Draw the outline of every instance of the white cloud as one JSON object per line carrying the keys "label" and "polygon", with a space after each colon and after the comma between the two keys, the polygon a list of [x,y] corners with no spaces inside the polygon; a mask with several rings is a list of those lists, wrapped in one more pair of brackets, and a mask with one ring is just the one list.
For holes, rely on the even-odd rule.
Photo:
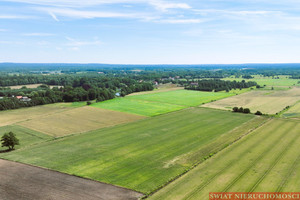
{"label": "white cloud", "polygon": [[176,24],[192,24],[205,22],[205,20],[197,19],[161,19],[163,20],[158,20],[155,22],[161,23]]}
{"label": "white cloud", "polygon": [[49,15],[56,21],[59,22],[60,21],[54,13],[50,12],[49,11]]}
{"label": "white cloud", "polygon": [[0,32],[5,32],[9,30],[6,29],[0,29]]}
{"label": "white cloud", "polygon": [[165,11],[165,10],[170,9],[187,9],[191,8],[188,4],[184,3],[176,3],[172,2],[172,3],[162,0],[84,0],[86,1],[80,0],[5,0],[3,1],[16,2],[25,3],[30,4],[47,6],[60,7],[89,7],[98,5],[109,4],[128,4],[140,4],[148,4],[153,6],[157,9]]}
{"label": "white cloud", "polygon": [[37,36],[42,37],[51,36],[55,36],[55,34],[49,33],[25,33],[21,35],[26,36]]}
{"label": "white cloud", "polygon": [[92,41],[79,41],[74,39],[70,37],[66,37],[66,38],[69,42],[65,45],[68,46],[72,46],[74,48],[78,47],[76,48],[78,48],[82,46],[98,45],[102,44],[101,41],[100,41],[96,38]]}
{"label": "white cloud", "polygon": [[36,18],[32,16],[21,15],[0,15],[0,19],[27,19]]}
{"label": "white cloud", "polygon": [[93,11],[79,10],[67,8],[56,8],[38,7],[40,8],[35,8],[40,11],[45,11],[49,13],[52,17],[54,19],[57,21],[59,21],[57,17],[58,16],[68,17],[73,18],[83,18],[87,19],[98,18],[142,18],[147,17],[142,14],[128,13],[108,12],[97,11]]}

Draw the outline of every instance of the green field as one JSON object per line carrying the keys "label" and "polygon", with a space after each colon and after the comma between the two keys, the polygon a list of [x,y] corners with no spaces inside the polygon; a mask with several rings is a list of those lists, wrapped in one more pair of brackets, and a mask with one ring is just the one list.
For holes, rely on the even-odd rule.
{"label": "green field", "polygon": [[198,166],[185,175],[170,184],[150,197],[149,199],[178,199],[182,200],[191,199],[195,199],[208,200],[208,192],[299,192],[300,178],[299,172],[300,168],[300,154],[299,150],[300,140],[300,124],[295,121],[277,119],[273,119],[255,131]]}
{"label": "green field", "polygon": [[[16,149],[18,149],[42,142],[53,139],[52,137],[26,128],[20,126],[14,125],[10,125],[12,126],[8,126],[0,127],[0,136],[4,135],[4,133],[12,131],[20,141],[20,145],[15,146]],[[4,150],[8,148],[5,147],[0,147],[0,150]]]}
{"label": "green field", "polygon": [[291,118],[299,118],[300,120],[300,102],[299,102],[293,106],[287,110],[287,111],[282,114],[282,117]]}
{"label": "green field", "polygon": [[147,118],[142,120],[127,124],[98,130],[83,134],[66,137],[45,143],[36,145],[32,147],[4,154],[0,154],[3,158],[44,167],[121,186],[145,193],[150,193],[167,182],[171,179],[181,174],[192,167],[195,163],[199,163],[210,154],[217,152],[223,148],[262,123],[266,118],[223,111],[200,108],[190,108],[187,109],[151,118]]}
{"label": "green field", "polygon": [[135,95],[122,98],[119,98],[106,101],[100,103],[92,104],[92,106],[107,109],[125,112],[142,115],[149,116],[153,116],[178,110],[188,107],[193,106],[197,106],[201,104],[228,97],[234,95],[233,93],[217,92],[219,93],[209,92],[205,92],[185,90],[176,90],[170,91],[157,93],[153,93],[140,95]]}
{"label": "green field", "polygon": [[123,112],[141,115],[146,116],[153,116],[163,114],[165,113],[183,109],[187,106],[183,106],[165,103],[159,103],[148,101],[143,101],[131,99],[127,97],[123,98],[117,98],[110,100],[105,101],[100,103],[92,104],[93,107],[101,108],[106,109]]}
{"label": "green field", "polygon": [[271,77],[265,77],[258,75],[254,75],[254,78],[252,79],[234,78],[234,77],[225,78],[222,80],[227,80],[234,81],[232,80],[240,81],[244,80],[249,81],[253,81],[257,82],[260,86],[265,86],[263,85],[270,86],[289,86],[300,85],[298,82],[300,80],[295,79],[291,79],[287,76],[279,76],[279,79],[274,79]]}

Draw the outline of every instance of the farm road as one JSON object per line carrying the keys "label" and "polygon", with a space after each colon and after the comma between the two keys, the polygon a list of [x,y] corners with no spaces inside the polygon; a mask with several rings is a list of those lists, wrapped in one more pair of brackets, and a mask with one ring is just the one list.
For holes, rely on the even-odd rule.
{"label": "farm road", "polygon": [[142,194],[123,188],[118,187],[73,176],[49,170],[13,162],[0,159],[0,200],[74,200],[131,200],[137,199],[142,196]]}

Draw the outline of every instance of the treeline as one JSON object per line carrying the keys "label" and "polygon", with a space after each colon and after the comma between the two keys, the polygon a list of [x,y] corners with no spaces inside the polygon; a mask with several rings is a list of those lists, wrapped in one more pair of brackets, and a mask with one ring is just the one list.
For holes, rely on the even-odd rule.
{"label": "treeline", "polygon": [[[98,102],[103,101],[114,98],[117,96],[124,96],[131,93],[136,92],[154,90],[152,83],[146,82],[139,82],[126,78],[123,79],[117,78],[91,79],[83,78],[74,79],[72,83],[66,86],[62,87],[55,87],[51,89],[47,85],[43,85],[37,88],[28,88],[24,87],[20,89],[0,88],[0,110],[16,109],[17,108],[48,104],[52,103],[61,102],[71,102],[84,101],[95,100]],[[18,96],[25,96],[31,99],[31,100],[25,102],[16,98]]]}
{"label": "treeline", "polygon": [[233,89],[238,89],[247,88],[255,86],[258,86],[256,82],[251,81],[247,82],[244,80],[240,81],[242,82],[236,81],[226,81],[217,79],[213,79],[211,80],[200,80],[196,82],[192,83],[189,83],[189,84],[185,86],[185,89],[191,90],[208,91],[216,91],[214,92],[223,91],[227,91],[227,92]]}

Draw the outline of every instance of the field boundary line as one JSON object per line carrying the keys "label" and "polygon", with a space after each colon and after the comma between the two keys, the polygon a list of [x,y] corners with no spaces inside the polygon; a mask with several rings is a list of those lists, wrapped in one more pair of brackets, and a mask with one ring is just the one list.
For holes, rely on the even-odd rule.
{"label": "field boundary line", "polygon": [[[273,119],[269,118],[264,121],[258,126],[251,129],[241,136],[236,139],[232,142],[227,145],[223,148],[216,152],[211,156],[206,159],[202,159],[198,162],[197,162],[188,169],[186,170],[182,173],[177,176],[176,176],[166,183],[160,186],[156,189],[150,193],[141,198],[142,199],[149,198],[147,197],[151,196],[157,192],[171,183],[175,181],[195,168],[206,161],[207,160],[213,157],[222,151],[228,148],[239,141],[243,138],[250,134],[256,130],[263,126],[268,122],[272,120]],[[189,107],[191,108],[202,109],[204,108],[196,107]]]}

